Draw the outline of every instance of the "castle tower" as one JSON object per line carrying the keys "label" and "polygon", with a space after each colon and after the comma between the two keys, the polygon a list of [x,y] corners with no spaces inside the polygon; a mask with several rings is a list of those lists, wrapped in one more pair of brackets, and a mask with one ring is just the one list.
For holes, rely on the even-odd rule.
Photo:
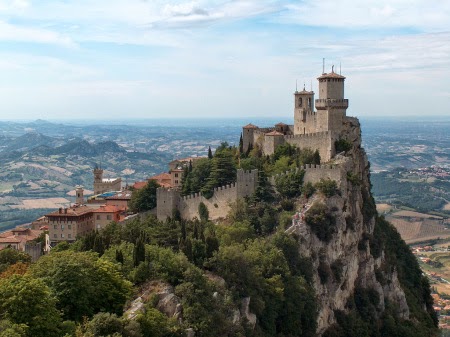
{"label": "castle tower", "polygon": [[93,171],[94,175],[94,193],[95,195],[103,193],[102,182],[103,184],[103,169],[100,168],[96,165]]}
{"label": "castle tower", "polygon": [[242,134],[243,136],[243,151],[246,152],[251,147],[253,147],[254,143],[254,131],[259,128],[258,127],[252,124],[249,124],[245,126],[244,125]]}
{"label": "castle tower", "polygon": [[82,186],[77,186],[76,189],[76,204],[81,205],[85,204],[84,203],[84,190]]}
{"label": "castle tower", "polygon": [[345,77],[334,72],[334,66],[329,74],[325,73],[318,77],[319,85],[319,99],[315,100],[317,112],[317,131],[331,131],[340,132],[343,124],[343,120],[346,115],[346,111],[348,107],[348,99],[344,99],[344,85]]}
{"label": "castle tower", "polygon": [[302,91],[296,91],[294,94],[294,134],[303,134],[316,132],[316,124],[314,110],[314,91],[306,91],[305,86]]}

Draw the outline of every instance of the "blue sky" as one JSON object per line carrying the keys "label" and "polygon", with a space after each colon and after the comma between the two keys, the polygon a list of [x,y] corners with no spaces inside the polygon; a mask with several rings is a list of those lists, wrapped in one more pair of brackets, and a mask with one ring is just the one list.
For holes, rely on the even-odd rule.
{"label": "blue sky", "polygon": [[320,0],[291,1],[257,0],[170,1],[148,0],[0,0],[0,119],[94,119],[107,120],[129,118],[278,117],[282,120],[292,119],[293,95],[296,79],[300,86],[317,88],[316,77],[322,73],[322,58],[326,58],[326,71],[342,63],[342,74],[346,76],[346,97],[350,99],[349,116],[389,116],[450,115],[450,1],[408,0],[388,1]]}

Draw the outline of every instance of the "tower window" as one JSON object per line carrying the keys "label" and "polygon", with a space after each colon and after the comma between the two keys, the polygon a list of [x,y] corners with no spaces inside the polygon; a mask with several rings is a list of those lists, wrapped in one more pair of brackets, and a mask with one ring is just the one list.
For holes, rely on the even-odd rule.
{"label": "tower window", "polygon": [[299,106],[302,106],[302,98],[299,98],[298,103]]}

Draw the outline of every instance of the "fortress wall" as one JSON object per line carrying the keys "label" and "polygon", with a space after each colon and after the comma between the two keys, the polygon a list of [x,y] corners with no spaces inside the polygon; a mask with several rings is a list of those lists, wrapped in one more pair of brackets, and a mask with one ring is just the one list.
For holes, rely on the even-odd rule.
{"label": "fortress wall", "polygon": [[301,135],[285,136],[284,138],[286,142],[292,145],[295,145],[301,149],[309,148],[315,151],[316,149],[320,152],[321,162],[326,162],[330,160],[334,154],[334,137],[333,132],[327,131],[309,134]]}
{"label": "fortress wall", "polygon": [[237,187],[235,182],[235,184],[223,186],[216,189],[215,187],[213,196],[209,199],[207,199],[198,193],[189,196],[181,197],[179,208],[182,218],[187,219],[192,219],[195,217],[199,218],[198,208],[201,202],[205,204],[209,212],[209,218],[214,220],[219,218],[226,217],[230,209],[229,204],[237,199]]}
{"label": "fortress wall", "polygon": [[258,185],[258,170],[256,169],[249,171],[245,171],[240,168],[237,172],[237,198],[242,198],[250,195],[254,193]]}
{"label": "fortress wall", "polygon": [[311,111],[309,110],[303,111],[303,109],[295,109],[294,114],[294,124],[295,122],[294,134],[296,135],[298,134],[313,133],[317,131],[316,126],[317,123],[316,118],[316,113],[315,111]]}
{"label": "fortress wall", "polygon": [[180,195],[178,191],[174,189],[161,187],[157,189],[157,208],[156,215],[159,220],[164,220],[168,217],[171,217],[174,209],[178,208],[180,203]]}
{"label": "fortress wall", "polygon": [[328,179],[335,180],[340,187],[346,182],[345,171],[342,167],[335,165],[314,165],[308,164],[290,171],[272,176],[269,179],[270,183],[275,187],[275,181],[277,177],[281,176],[286,175],[292,172],[296,172],[301,169],[305,171],[303,182],[304,184],[308,182],[314,184],[318,182],[322,179]]}

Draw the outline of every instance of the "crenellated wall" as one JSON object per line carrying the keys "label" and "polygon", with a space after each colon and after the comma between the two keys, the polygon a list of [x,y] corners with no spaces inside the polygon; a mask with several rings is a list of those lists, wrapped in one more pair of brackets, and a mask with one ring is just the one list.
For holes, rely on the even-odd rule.
{"label": "crenellated wall", "polygon": [[340,188],[345,187],[343,184],[346,184],[346,172],[341,165],[318,165],[308,164],[299,168],[279,174],[270,177],[269,180],[271,184],[275,186],[275,180],[279,177],[293,172],[297,172],[300,170],[304,170],[305,172],[303,180],[303,183],[310,183],[314,184],[318,182],[322,179],[328,179],[335,180]]}
{"label": "crenellated wall", "polygon": [[176,189],[158,188],[157,193],[157,216],[159,220],[163,220],[172,215],[174,209],[179,209],[182,218],[187,219],[199,218],[198,209],[200,203],[203,202],[208,208],[210,219],[215,219],[225,217],[228,213],[230,209],[229,204],[237,199],[253,194],[257,187],[258,175],[258,170],[246,171],[241,169],[237,171],[237,179],[236,183],[215,188],[212,197],[208,199],[199,193],[192,194],[187,196],[181,196],[180,192]]}
{"label": "crenellated wall", "polygon": [[308,134],[291,135],[284,136],[284,141],[301,149],[309,148],[314,151],[319,150],[321,162],[326,162],[330,160],[335,154],[334,143],[336,137],[334,133],[330,131],[323,131],[325,132],[320,132]]}

